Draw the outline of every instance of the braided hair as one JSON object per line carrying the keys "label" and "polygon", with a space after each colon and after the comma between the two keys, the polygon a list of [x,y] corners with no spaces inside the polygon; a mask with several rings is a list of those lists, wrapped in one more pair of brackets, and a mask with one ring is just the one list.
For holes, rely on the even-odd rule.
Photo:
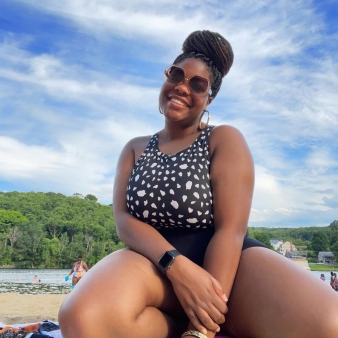
{"label": "braided hair", "polygon": [[232,48],[229,42],[219,33],[204,30],[202,31],[194,31],[185,40],[182,47],[183,53],[181,54],[175,59],[174,64],[177,64],[186,59],[191,58],[196,58],[202,61],[209,69],[211,76],[211,97],[215,98],[222,84],[222,79],[229,71],[233,63],[234,56]]}

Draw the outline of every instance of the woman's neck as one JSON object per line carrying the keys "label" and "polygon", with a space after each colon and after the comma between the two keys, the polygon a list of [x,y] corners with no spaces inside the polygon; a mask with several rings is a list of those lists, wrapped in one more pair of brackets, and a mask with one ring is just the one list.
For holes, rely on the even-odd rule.
{"label": "woman's neck", "polygon": [[184,139],[190,137],[190,136],[200,132],[198,125],[194,126],[190,126],[186,128],[178,128],[177,126],[173,127],[174,126],[168,126],[167,123],[163,130],[159,131],[159,136],[162,140],[163,141],[167,142],[179,140]]}

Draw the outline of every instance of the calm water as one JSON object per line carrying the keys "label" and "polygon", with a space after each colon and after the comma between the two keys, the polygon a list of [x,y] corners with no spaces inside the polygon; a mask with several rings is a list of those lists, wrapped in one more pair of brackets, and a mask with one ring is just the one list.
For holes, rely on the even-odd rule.
{"label": "calm water", "polygon": [[[70,291],[71,283],[71,278],[67,283],[64,278],[70,271],[70,269],[0,269],[0,293],[7,292],[17,292],[26,294],[49,293],[54,294],[67,293]],[[41,282],[38,284],[32,283],[32,278],[36,275]]]}
{"label": "calm water", "polygon": [[[67,293],[70,291],[71,279],[67,282],[63,279],[70,271],[70,269],[0,269],[0,293],[9,292],[17,292],[25,294],[36,294],[40,293],[59,294]],[[330,280],[330,272],[311,271],[318,279],[323,272],[326,278],[326,283],[329,284]],[[33,284],[32,279],[36,274],[41,281],[41,284]]]}
{"label": "calm water", "polygon": [[[324,274],[325,276],[325,283],[330,284],[330,280],[331,274],[330,276],[330,271],[311,271],[312,275],[313,274],[319,279],[321,274]],[[338,275],[338,271],[334,271],[337,273]]]}

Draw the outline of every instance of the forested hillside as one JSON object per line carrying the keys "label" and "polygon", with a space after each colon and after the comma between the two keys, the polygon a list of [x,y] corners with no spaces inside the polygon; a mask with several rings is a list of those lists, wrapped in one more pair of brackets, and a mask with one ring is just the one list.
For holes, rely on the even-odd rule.
{"label": "forested hillside", "polygon": [[108,254],[124,246],[119,240],[116,234],[116,229],[111,206],[99,204],[95,195],[82,196],[81,194],[75,194],[71,197],[55,193],[38,193],[0,192],[0,266],[14,266],[24,268],[31,268],[35,267],[44,268],[70,268],[80,253],[84,255],[84,260],[91,266]]}

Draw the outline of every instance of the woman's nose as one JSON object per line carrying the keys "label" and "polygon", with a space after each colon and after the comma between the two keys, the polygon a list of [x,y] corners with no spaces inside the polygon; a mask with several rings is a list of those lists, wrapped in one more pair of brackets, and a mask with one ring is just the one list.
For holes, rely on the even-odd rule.
{"label": "woman's nose", "polygon": [[179,82],[175,88],[179,93],[184,94],[182,93],[189,94],[190,94],[190,91],[188,87],[188,79],[184,78],[180,83]]}

